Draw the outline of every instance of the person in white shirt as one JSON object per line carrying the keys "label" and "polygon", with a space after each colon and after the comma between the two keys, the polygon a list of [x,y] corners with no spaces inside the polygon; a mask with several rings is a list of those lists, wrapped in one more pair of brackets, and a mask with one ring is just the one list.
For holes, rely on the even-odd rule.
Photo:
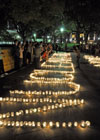
{"label": "person in white shirt", "polygon": [[80,69],[80,53],[79,46],[74,46],[74,51],[76,55],[76,60],[77,66],[75,67]]}

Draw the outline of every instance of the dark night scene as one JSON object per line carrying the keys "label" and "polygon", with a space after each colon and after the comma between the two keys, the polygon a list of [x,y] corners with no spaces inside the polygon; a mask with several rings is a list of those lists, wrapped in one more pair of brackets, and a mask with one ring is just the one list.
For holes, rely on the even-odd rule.
{"label": "dark night scene", "polygon": [[97,0],[0,0],[0,140],[95,140],[100,137],[100,2]]}

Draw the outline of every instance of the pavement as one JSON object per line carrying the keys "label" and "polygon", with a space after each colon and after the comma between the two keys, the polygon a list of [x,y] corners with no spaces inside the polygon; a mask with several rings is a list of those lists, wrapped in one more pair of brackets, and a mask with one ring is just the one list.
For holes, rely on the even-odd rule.
{"label": "pavement", "polygon": [[[87,61],[83,59],[83,54],[81,54],[80,67],[80,69],[75,68],[75,72],[74,76],[75,76],[73,83],[74,82],[81,85],[79,93],[75,95],[72,95],[68,98],[78,98],[82,99],[82,97],[85,101],[85,105],[78,107],[70,107],[62,109],[56,111],[52,111],[48,113],[38,114],[39,115],[24,116],[20,118],[15,118],[18,120],[22,119],[25,120],[25,119],[29,120],[46,121],[50,120],[59,121],[72,121],[89,120],[91,123],[91,127],[84,129],[85,128],[78,129],[80,128],[69,128],[71,129],[65,128],[67,129],[59,128],[52,128],[54,129],[46,128],[7,128],[1,127],[0,130],[0,140],[52,140],[95,140],[100,137],[100,85],[100,69],[94,67],[88,63],[87,62]],[[38,86],[26,85],[24,84],[23,80],[29,79],[29,74],[34,70],[34,66],[32,64],[16,72],[14,72],[0,79],[0,96],[2,97],[6,97],[10,96],[9,91],[10,90],[16,90],[14,89],[21,90],[32,90],[36,89],[40,90]],[[20,104],[14,103],[16,104],[9,103],[11,104],[5,103],[0,103],[0,113],[14,110],[23,109],[29,106],[25,104]],[[76,67],[76,58],[74,53],[71,53],[72,58],[74,66]],[[46,87],[42,86],[44,87],[40,87],[40,89],[46,89]]]}

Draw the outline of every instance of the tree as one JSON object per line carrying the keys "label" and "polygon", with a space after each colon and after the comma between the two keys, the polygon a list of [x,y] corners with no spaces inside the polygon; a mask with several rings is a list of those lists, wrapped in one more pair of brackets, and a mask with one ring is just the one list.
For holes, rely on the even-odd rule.
{"label": "tree", "polygon": [[10,0],[2,0],[4,1],[0,0],[0,33],[1,31],[2,33],[3,29],[4,31],[7,26],[8,15],[9,9],[7,5],[8,5],[9,1]]}

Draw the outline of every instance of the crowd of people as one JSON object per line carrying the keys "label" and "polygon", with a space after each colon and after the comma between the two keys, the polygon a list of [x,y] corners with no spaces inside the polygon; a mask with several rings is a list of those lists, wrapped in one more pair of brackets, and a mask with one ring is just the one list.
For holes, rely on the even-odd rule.
{"label": "crowd of people", "polygon": [[[46,43],[40,42],[41,43],[35,42],[31,42],[33,41],[28,42],[28,41],[21,42],[17,40],[16,41],[15,39],[14,44],[12,47],[12,55],[14,59],[14,66],[15,70],[16,70],[22,67],[23,66],[25,66],[29,64],[34,64],[34,68],[37,69],[41,67],[41,61],[47,61],[49,56],[52,52],[53,52],[54,48],[57,53],[59,51],[59,47],[56,43],[55,45],[50,43]],[[76,55],[76,61],[77,67],[75,68],[80,68],[80,52],[81,52],[89,54],[96,56],[100,56],[100,49],[99,45],[76,45],[78,46],[74,46],[73,49]],[[4,70],[2,58],[2,52],[0,55],[0,74],[5,73]]]}
{"label": "crowd of people", "polygon": [[47,61],[48,60],[48,56],[52,53],[53,49],[52,44],[48,43],[48,44],[42,42],[38,43],[39,42],[35,42],[29,41],[31,42],[25,41],[23,43],[16,40],[15,39],[14,45],[12,50],[12,54],[14,58],[15,65],[15,69],[19,69],[19,68],[28,64],[29,64],[33,63],[35,67],[36,68],[40,68],[40,61],[45,61],[43,60]]}

